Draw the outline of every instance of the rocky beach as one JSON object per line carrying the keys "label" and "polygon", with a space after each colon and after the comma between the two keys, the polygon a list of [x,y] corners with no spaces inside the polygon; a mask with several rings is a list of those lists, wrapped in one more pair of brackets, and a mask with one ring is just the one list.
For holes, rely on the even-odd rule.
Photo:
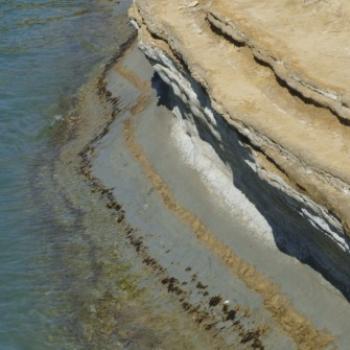
{"label": "rocky beach", "polygon": [[[236,43],[209,10],[216,8],[208,3],[175,3],[135,1],[130,11],[131,20],[138,31],[138,39],[130,39],[123,55],[106,69],[100,93],[105,97],[112,116],[108,124],[83,152],[83,172],[107,199],[106,206],[115,212],[117,224],[121,225],[126,241],[134,247],[146,270],[155,275],[164,291],[168,292],[199,329],[222,341],[218,347],[316,349],[337,347],[345,349],[347,344],[348,294],[348,252],[346,216],[334,215],[335,209],[318,200],[315,192],[335,186],[338,176],[322,178],[319,172],[314,178],[304,158],[302,167],[295,166],[305,152],[294,154],[281,147],[295,137],[286,120],[284,144],[267,139],[275,124],[270,108],[291,108],[291,118],[302,117],[309,120],[295,120],[296,129],[301,122],[305,133],[309,124],[320,126],[314,132],[325,132],[323,121],[345,136],[346,129],[332,113],[335,108],[316,106],[322,100],[309,103],[301,90],[295,94],[277,83],[275,72],[268,62],[262,64],[249,43]],[[233,108],[234,100],[238,103],[245,118],[251,117],[252,124],[260,120],[256,115],[268,107],[261,130],[248,125]],[[255,85],[257,103],[238,80]],[[308,147],[316,138],[309,138],[295,147]],[[321,148],[316,158],[327,162]],[[279,122],[277,132],[283,133],[283,124]],[[332,197],[329,192],[325,192],[321,198]],[[265,88],[263,96],[257,95],[261,88]],[[320,113],[319,120],[312,120],[316,113]],[[230,80],[230,70],[237,73]],[[323,185],[316,187],[316,181],[323,181]],[[233,68],[229,62],[241,65]],[[257,98],[272,100],[265,103]]]}
{"label": "rocky beach", "polygon": [[67,349],[283,349],[347,349],[350,342],[350,284],[349,209],[350,204],[349,139],[346,43],[350,28],[345,19],[350,8],[345,1],[270,1],[267,5],[254,0],[244,1],[135,0],[114,2],[117,40],[109,42],[115,54],[96,67],[77,94],[73,107],[53,129],[51,137],[55,145],[52,160],[39,169],[44,190],[40,191],[41,203],[50,203],[49,212],[65,233],[55,241],[55,283],[65,292],[64,334],[72,340]]}

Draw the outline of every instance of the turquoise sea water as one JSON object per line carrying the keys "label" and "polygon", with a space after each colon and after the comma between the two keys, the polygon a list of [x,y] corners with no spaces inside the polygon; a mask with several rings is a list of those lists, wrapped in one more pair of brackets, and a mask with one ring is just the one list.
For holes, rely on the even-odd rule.
{"label": "turquoise sea water", "polygon": [[51,131],[72,105],[72,97],[85,81],[94,66],[108,57],[115,51],[118,33],[113,29],[122,7],[127,7],[128,0],[118,5],[112,1],[80,0],[0,0],[0,6],[0,350],[25,349],[65,349],[78,347],[73,338],[69,339],[72,332],[67,332],[67,313],[59,311],[65,309],[66,300],[58,293],[53,285],[56,274],[60,267],[52,257],[57,254],[54,242],[61,236],[60,227],[56,226],[49,208],[37,195],[39,186],[37,173],[44,162],[50,162],[52,156]]}

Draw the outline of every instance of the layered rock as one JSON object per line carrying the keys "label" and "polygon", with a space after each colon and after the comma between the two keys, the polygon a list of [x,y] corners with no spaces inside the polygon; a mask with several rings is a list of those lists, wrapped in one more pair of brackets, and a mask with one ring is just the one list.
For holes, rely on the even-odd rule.
{"label": "layered rock", "polygon": [[224,0],[213,2],[208,10],[208,21],[218,30],[227,35],[236,42],[249,47],[256,58],[269,65],[277,76],[306,98],[310,98],[313,102],[330,109],[341,118],[350,120],[350,99],[348,86],[350,75],[348,69],[350,52],[347,43],[349,39],[350,25],[348,19],[350,11],[350,4],[342,0],[338,0],[330,2],[317,0],[290,1],[286,0],[272,0],[267,4],[254,0],[241,0],[235,1]]}
{"label": "layered rock", "polygon": [[[167,102],[179,121],[178,143],[184,154],[190,149],[191,155],[183,158],[199,169],[203,179],[226,204],[241,208],[244,219],[256,229],[270,233],[280,248],[315,267],[337,286],[345,295],[349,297],[350,257],[349,235],[350,231],[350,134],[349,73],[347,67],[350,56],[346,43],[350,33],[350,26],[346,20],[350,12],[350,5],[340,0],[332,2],[272,0],[267,4],[255,0],[179,1],[155,0],[136,0],[129,14],[139,33],[139,46],[152,63],[156,72],[172,89],[167,96]],[[242,194],[240,198],[233,188]]]}

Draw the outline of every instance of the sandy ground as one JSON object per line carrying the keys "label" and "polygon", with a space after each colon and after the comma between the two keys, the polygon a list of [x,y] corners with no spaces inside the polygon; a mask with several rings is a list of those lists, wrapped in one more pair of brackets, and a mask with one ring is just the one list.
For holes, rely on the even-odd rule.
{"label": "sandy ground", "polygon": [[[219,243],[229,247],[235,256],[254,268],[260,279],[261,275],[273,286],[277,286],[280,293],[297,312],[305,317],[322,343],[346,349],[350,339],[347,321],[350,316],[350,309],[345,299],[316,272],[296,260],[281,253],[274,247],[261,244],[254,234],[247,229],[239,219],[217,204],[217,200],[201,182],[196,171],[182,163],[177,149],[170,136],[175,120],[169,110],[159,104],[156,92],[150,85],[153,75],[152,68],[135,47],[128,51],[127,55],[107,73],[106,82],[110,99],[118,98],[118,113],[105,136],[96,142],[91,153],[92,173],[105,188],[112,189],[113,196],[123,207],[121,222],[126,220],[133,231],[128,237],[147,267],[156,272],[164,291],[168,291],[199,326],[210,334],[222,339],[227,347],[243,348],[293,349],[296,345],[269,312],[263,294],[256,291],[238,274],[232,273],[232,268],[217,248]],[[214,238],[199,237],[188,223],[192,216],[200,219],[198,225],[204,225]],[[161,84],[153,78],[153,85]]]}

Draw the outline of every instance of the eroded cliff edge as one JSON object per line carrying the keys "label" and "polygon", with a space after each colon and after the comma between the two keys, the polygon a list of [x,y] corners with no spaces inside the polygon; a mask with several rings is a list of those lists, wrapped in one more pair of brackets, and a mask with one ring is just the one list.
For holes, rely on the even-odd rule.
{"label": "eroded cliff edge", "polygon": [[[156,72],[171,88],[163,102],[172,109],[179,122],[174,137],[186,161],[198,169],[204,182],[208,183],[220,201],[240,212],[248,224],[265,237],[272,236],[279,248],[316,268],[349,298],[349,265],[350,199],[349,192],[350,172],[348,158],[350,141],[346,84],[346,39],[349,28],[341,22],[350,7],[343,1],[334,2],[330,7],[325,2],[287,1],[272,1],[262,7],[257,1],[194,1],[136,0],[129,14],[139,32],[139,46],[152,63]],[[285,21],[277,20],[273,13],[278,13],[280,18],[293,17],[298,25],[290,36],[285,28]],[[331,49],[331,54],[324,54],[327,43]],[[313,43],[313,50],[306,50]]]}
{"label": "eroded cliff edge", "polygon": [[193,1],[135,0],[129,14],[139,33],[139,46],[150,61],[160,78],[170,87],[169,91],[160,91],[163,103],[172,110],[178,122],[170,135],[182,153],[183,160],[198,170],[202,180],[212,191],[219,205],[228,206],[266,241],[271,237],[280,249],[317,269],[348,298],[350,270],[349,243],[350,221],[349,211],[350,201],[349,193],[350,171],[348,159],[350,142],[347,81],[347,38],[350,30],[344,20],[350,8],[343,0],[330,4],[320,1],[273,1],[262,5],[256,1]]}

